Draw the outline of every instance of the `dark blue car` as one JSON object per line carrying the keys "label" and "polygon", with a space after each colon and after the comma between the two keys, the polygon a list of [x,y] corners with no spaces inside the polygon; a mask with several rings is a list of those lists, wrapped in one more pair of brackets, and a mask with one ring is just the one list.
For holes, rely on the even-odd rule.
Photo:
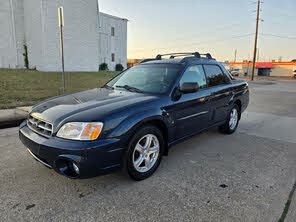
{"label": "dark blue car", "polygon": [[[135,180],[142,180],[152,175],[158,167],[163,155],[168,155],[168,151],[171,146],[191,136],[213,127],[219,127],[221,132],[231,134],[236,130],[243,111],[247,108],[249,101],[249,92],[248,85],[245,81],[233,79],[228,73],[225,68],[208,54],[202,55],[198,53],[169,54],[171,59],[162,59],[163,55],[159,55],[154,59],[149,59],[121,73],[107,83],[104,87],[52,98],[38,104],[34,107],[27,120],[20,126],[19,135],[21,140],[33,157],[48,167],[63,175],[72,178],[85,178],[107,173],[115,169],[122,168]],[[181,56],[185,58],[175,58]]]}

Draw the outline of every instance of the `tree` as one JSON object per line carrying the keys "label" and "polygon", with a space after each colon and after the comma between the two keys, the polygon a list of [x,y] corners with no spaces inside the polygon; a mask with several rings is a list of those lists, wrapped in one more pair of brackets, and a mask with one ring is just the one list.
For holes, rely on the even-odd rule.
{"label": "tree", "polygon": [[104,71],[108,70],[108,64],[104,63],[102,63],[101,65],[100,63],[99,69],[100,71]]}

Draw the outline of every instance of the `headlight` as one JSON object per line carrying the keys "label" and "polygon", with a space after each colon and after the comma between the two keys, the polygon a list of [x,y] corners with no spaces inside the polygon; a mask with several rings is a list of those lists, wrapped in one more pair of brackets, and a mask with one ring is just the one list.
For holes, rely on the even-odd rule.
{"label": "headlight", "polygon": [[99,122],[91,122],[89,123],[85,122],[71,122],[63,125],[60,129],[57,134],[57,137],[74,140],[81,140],[85,141],[96,140],[100,134],[102,130],[103,126],[103,123]]}

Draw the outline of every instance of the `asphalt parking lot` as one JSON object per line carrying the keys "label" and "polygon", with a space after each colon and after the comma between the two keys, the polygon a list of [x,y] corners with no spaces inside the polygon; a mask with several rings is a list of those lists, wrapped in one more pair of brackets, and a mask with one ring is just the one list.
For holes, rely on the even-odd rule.
{"label": "asphalt parking lot", "polygon": [[[196,136],[175,146],[171,149],[168,157],[164,158],[157,172],[149,179],[136,183],[118,172],[109,175],[83,180],[72,180],[59,175],[33,160],[19,140],[17,128],[13,128],[0,130],[0,215],[1,221],[277,221],[286,214],[286,221],[295,221],[296,215],[296,194],[292,195],[296,177],[296,82],[272,82],[258,82],[250,83],[250,104],[247,110],[243,115],[237,132],[232,135],[222,135],[215,129]],[[291,203],[289,208],[285,206],[289,199]]]}

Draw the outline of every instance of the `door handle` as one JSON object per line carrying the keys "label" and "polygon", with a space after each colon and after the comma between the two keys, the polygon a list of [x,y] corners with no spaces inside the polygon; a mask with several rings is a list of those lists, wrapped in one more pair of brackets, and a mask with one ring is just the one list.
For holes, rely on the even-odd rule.
{"label": "door handle", "polygon": [[200,102],[204,102],[209,101],[212,99],[212,94],[208,95],[199,99]]}
{"label": "door handle", "polygon": [[200,102],[204,102],[208,100],[210,98],[206,97],[201,97],[203,98],[199,98],[198,101]]}

